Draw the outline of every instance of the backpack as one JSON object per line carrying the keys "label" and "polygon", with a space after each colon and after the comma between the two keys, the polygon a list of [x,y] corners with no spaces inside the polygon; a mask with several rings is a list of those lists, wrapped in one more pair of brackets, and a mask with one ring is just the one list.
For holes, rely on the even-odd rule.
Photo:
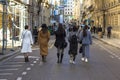
{"label": "backpack", "polygon": [[76,35],[72,35],[71,38],[70,43],[75,44],[77,43],[77,36]]}

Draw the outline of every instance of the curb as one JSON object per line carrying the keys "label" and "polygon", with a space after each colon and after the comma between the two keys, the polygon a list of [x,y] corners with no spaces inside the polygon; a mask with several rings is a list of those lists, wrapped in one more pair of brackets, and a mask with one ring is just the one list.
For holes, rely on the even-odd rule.
{"label": "curb", "polygon": [[100,41],[104,42],[104,43],[109,45],[120,49],[120,47],[110,42],[108,42],[104,40],[98,38],[94,36],[91,36],[94,38]]}
{"label": "curb", "polygon": [[1,58],[0,56],[0,61],[2,61],[8,58],[9,57],[10,57],[14,55],[20,51],[20,49],[16,50],[15,52],[9,53],[5,55],[4,54]]}

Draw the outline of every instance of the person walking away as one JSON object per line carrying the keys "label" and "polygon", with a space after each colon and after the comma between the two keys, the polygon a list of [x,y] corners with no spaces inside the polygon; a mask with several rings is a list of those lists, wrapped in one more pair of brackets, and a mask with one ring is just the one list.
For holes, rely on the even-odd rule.
{"label": "person walking away", "polygon": [[107,38],[111,38],[111,33],[112,27],[109,25],[107,28]]}
{"label": "person walking away", "polygon": [[103,36],[102,29],[101,25],[98,29],[98,34],[99,38],[102,38]]}
{"label": "person walking away", "polygon": [[42,58],[42,61],[45,62],[46,62],[46,57],[48,54],[48,44],[50,37],[50,32],[49,32],[46,24],[42,24],[41,28],[42,27],[43,28],[39,31],[38,36],[38,42],[40,50],[40,54]]}
{"label": "person walking away", "polygon": [[97,27],[93,26],[93,31],[95,35],[96,32],[96,28]]}
{"label": "person walking away", "polygon": [[89,54],[90,53],[89,49],[89,45],[92,44],[92,38],[91,33],[88,29],[88,26],[86,24],[83,30],[83,31],[80,32],[80,41],[82,41],[82,43],[83,53],[81,54],[83,54],[81,60],[82,58],[82,61],[88,62]]}
{"label": "person walking away", "polygon": [[38,36],[38,31],[36,25],[35,28],[33,30],[34,42],[34,44],[36,44],[38,39],[37,40]]}
{"label": "person walking away", "polygon": [[25,29],[22,33],[21,37],[22,41],[22,46],[21,53],[23,53],[24,54],[25,62],[29,62],[29,60],[28,55],[31,51],[32,53],[31,44],[33,44],[32,34],[30,30],[30,28],[27,24],[25,27]]}
{"label": "person walking away", "polygon": [[54,44],[57,49],[57,59],[58,57],[57,63],[62,63],[62,61],[64,53],[64,47],[65,49],[66,45],[63,45],[67,42],[65,41],[66,33],[61,23],[60,23],[58,27],[58,29],[59,30],[55,31],[56,41],[55,39],[55,44]]}
{"label": "person walking away", "polygon": [[77,35],[77,29],[74,25],[72,32],[70,33],[69,34],[68,40],[70,44],[69,48],[70,62],[71,63],[75,64],[75,60],[77,53],[78,46]]}

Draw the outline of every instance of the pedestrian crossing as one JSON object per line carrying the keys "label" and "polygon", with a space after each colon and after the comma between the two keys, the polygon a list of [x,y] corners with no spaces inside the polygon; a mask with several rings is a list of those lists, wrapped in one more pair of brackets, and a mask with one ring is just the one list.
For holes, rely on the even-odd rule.
{"label": "pedestrian crossing", "polygon": [[[24,76],[28,74],[27,70],[28,71],[30,71],[32,68],[37,62],[38,60],[39,62],[39,57],[34,56],[30,56],[29,58],[30,60],[29,64],[27,64],[23,61],[20,60],[25,60],[23,58],[25,57],[21,55],[19,55],[10,60],[5,62],[6,63],[1,63],[0,66],[0,80],[23,80],[23,78],[18,76],[19,75]],[[25,70],[22,69],[25,68]]]}

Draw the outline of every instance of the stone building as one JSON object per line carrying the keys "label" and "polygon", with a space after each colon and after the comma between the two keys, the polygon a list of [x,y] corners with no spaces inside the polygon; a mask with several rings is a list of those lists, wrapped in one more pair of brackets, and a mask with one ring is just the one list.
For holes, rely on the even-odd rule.
{"label": "stone building", "polygon": [[[112,37],[116,38],[120,38],[120,0],[86,0],[88,1],[92,1],[92,2],[90,7],[85,9],[86,10],[89,11],[91,16],[90,15],[90,19],[94,21],[94,24],[96,27],[101,26],[103,29],[103,33],[107,34],[106,33],[106,30],[108,25],[111,25],[112,27]],[[85,10],[85,17],[87,18],[88,15]]]}
{"label": "stone building", "polygon": [[27,7],[29,3],[29,0],[24,0],[26,1],[22,0],[4,0],[5,2],[5,4],[1,2],[0,3],[0,34],[1,38],[0,40],[0,44],[7,46],[7,44],[8,42],[11,46],[11,42],[13,45],[15,41],[19,41],[20,40],[20,36],[23,29],[26,23],[27,25],[28,23],[28,15],[27,8],[29,7]]}

